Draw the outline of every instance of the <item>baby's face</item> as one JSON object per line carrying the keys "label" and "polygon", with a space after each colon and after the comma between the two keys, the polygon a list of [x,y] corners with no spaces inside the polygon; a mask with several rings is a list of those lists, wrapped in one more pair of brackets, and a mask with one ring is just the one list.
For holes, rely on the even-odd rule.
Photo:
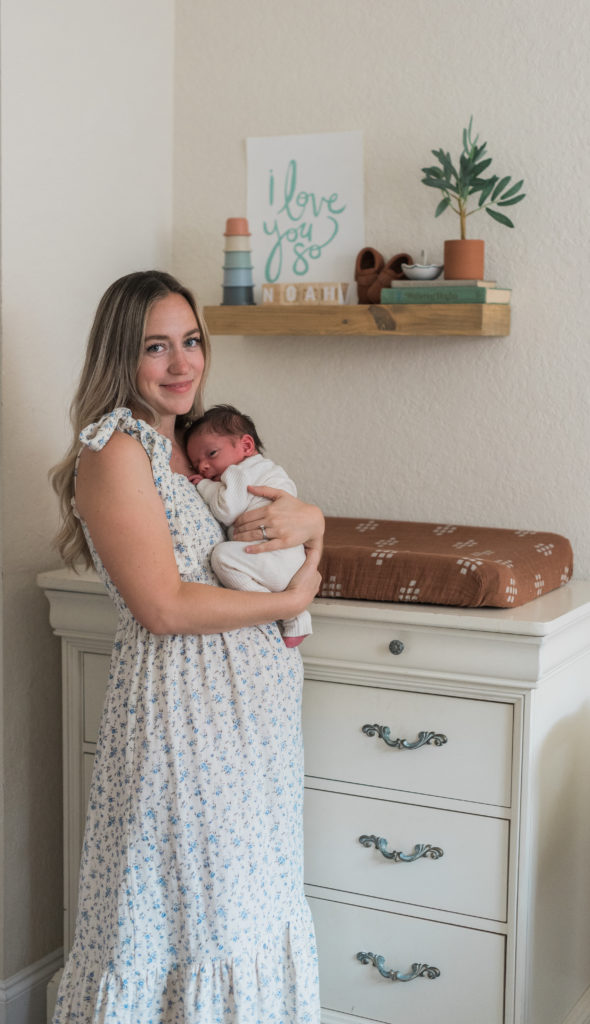
{"label": "baby's face", "polygon": [[220,435],[210,432],[200,432],[190,437],[187,444],[187,454],[195,470],[202,476],[208,479],[219,481],[222,473],[231,465],[235,465],[243,461],[246,456],[240,443],[241,439],[237,437]]}

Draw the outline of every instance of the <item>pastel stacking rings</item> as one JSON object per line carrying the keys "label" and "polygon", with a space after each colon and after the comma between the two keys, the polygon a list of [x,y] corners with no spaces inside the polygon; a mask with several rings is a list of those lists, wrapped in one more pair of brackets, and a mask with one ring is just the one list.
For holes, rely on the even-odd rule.
{"label": "pastel stacking rings", "polygon": [[247,219],[242,217],[231,217],[226,220],[226,229],[224,235],[223,296],[222,305],[247,305],[254,304],[253,283],[249,227]]}

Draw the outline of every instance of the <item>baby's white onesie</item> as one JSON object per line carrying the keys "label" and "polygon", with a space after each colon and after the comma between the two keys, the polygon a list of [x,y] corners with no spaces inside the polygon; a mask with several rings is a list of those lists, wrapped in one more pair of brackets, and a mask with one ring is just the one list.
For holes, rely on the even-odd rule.
{"label": "baby's white onesie", "polygon": [[[233,522],[243,511],[269,504],[268,499],[253,495],[247,490],[248,486],[267,486],[282,489],[296,497],[296,486],[282,468],[258,453],[245,459],[239,464],[230,466],[224,471],[219,482],[206,479],[197,484],[197,489],[209,506],[214,516],[228,528],[228,535],[233,538]],[[213,570],[224,585],[239,590],[276,592],[283,591],[306,558],[303,546],[258,554],[247,554],[244,550],[247,544],[231,540],[217,544],[212,553],[211,562]],[[302,636],[312,633],[310,613],[306,611],[292,619],[284,621],[282,631],[285,636]]]}

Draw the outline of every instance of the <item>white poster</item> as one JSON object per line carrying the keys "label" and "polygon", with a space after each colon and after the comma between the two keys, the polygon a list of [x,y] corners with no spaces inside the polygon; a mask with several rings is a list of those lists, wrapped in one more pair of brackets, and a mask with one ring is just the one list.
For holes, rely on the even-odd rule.
{"label": "white poster", "polygon": [[356,255],[364,245],[364,197],[362,132],[348,132],[252,138],[247,139],[248,194],[247,207],[251,236],[255,284],[297,282],[353,282]]}

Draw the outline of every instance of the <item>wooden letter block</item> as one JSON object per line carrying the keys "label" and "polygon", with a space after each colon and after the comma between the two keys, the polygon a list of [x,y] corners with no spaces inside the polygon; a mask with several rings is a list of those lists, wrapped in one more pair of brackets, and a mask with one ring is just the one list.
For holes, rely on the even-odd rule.
{"label": "wooden letter block", "polygon": [[348,287],[347,283],[331,282],[318,283],[314,282],[289,283],[262,284],[262,304],[299,305],[339,305],[344,303]]}
{"label": "wooden letter block", "polygon": [[306,304],[317,304],[320,300],[320,286],[313,284],[306,284],[300,286],[301,293],[300,302]]}
{"label": "wooden letter block", "polygon": [[319,286],[321,290],[321,303],[324,304],[334,305],[343,303],[343,286],[338,283],[324,283]]}

